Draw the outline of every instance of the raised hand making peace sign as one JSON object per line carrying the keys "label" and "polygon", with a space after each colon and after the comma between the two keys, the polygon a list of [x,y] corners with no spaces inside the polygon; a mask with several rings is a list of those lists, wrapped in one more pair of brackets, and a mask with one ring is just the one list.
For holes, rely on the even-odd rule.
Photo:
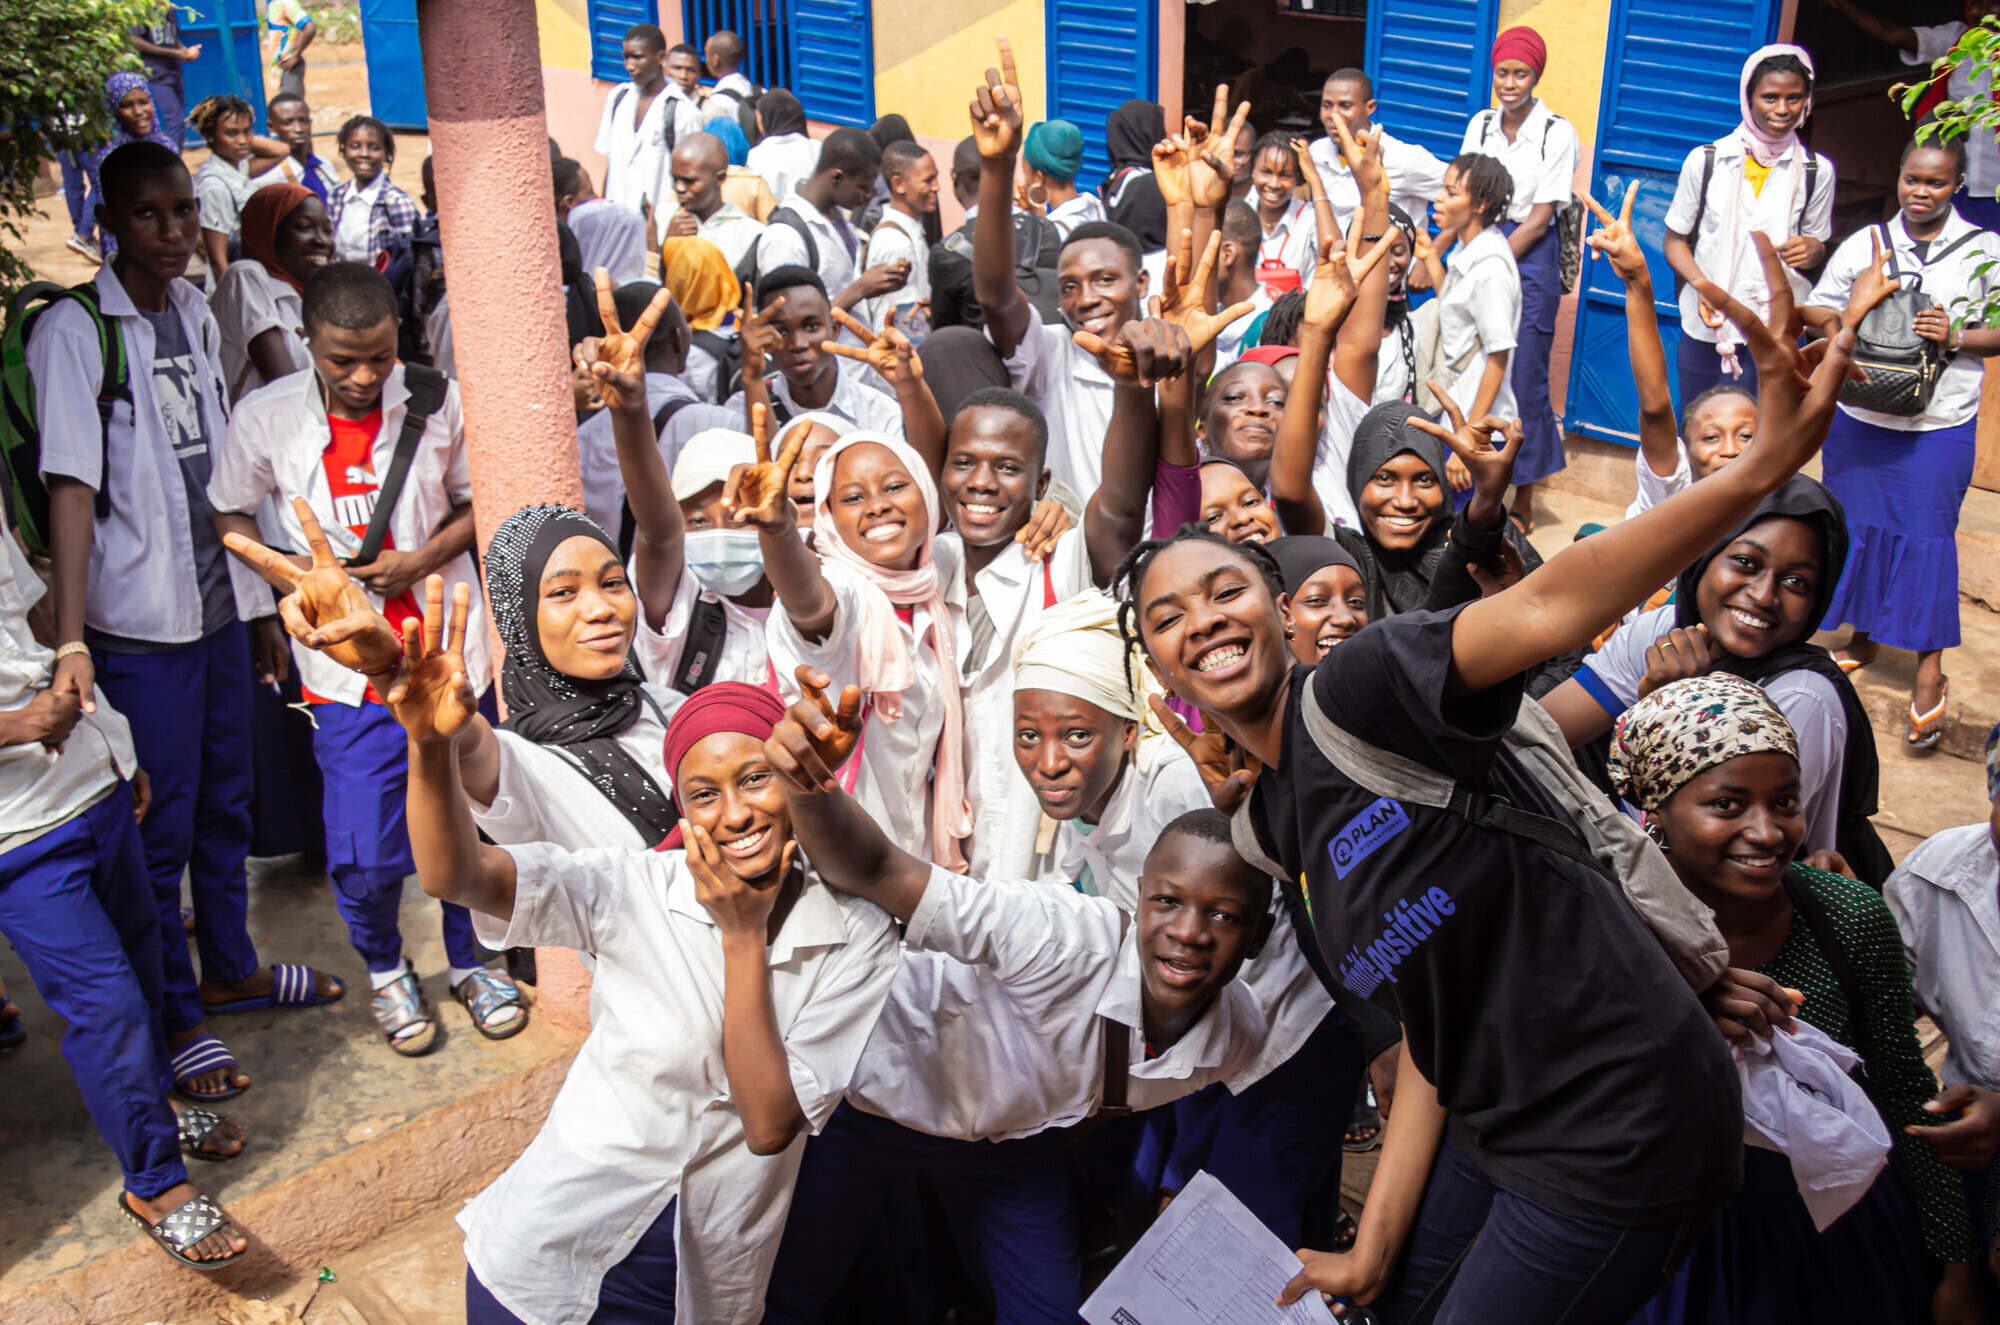
{"label": "raised hand making peace sign", "polygon": [[1592,260],[1602,257],[1609,260],[1614,271],[1628,287],[1635,287],[1642,283],[1650,289],[1650,273],[1644,254],[1631,227],[1631,217],[1639,186],[1635,180],[1627,184],[1619,215],[1615,217],[1586,191],[1581,197],[1600,223],[1600,228],[1586,237],[1584,242],[1592,251]]}
{"label": "raised hand making peace sign", "polygon": [[435,574],[426,579],[424,616],[421,628],[415,620],[404,621],[401,671],[382,699],[415,742],[426,744],[450,740],[469,727],[477,716],[477,699],[467,677],[463,651],[469,613],[470,587],[462,582],[454,587],[448,635],[444,629],[443,579]]}
{"label": "raised hand making peace sign", "polygon": [[1255,311],[1254,302],[1242,301],[1218,312],[1210,312],[1204,297],[1220,252],[1221,230],[1212,231],[1198,264],[1193,262],[1191,230],[1183,229],[1174,245],[1175,255],[1162,274],[1162,292],[1151,300],[1151,315],[1182,328],[1188,336],[1191,354],[1197,354],[1210,345],[1224,328]]}
{"label": "raised hand making peace sign", "polygon": [[1305,325],[1332,330],[1339,327],[1356,299],[1359,287],[1385,258],[1391,247],[1387,242],[1376,242],[1365,258],[1359,256],[1364,226],[1362,207],[1353,210],[1344,244],[1337,235],[1329,234],[1320,238],[1318,256],[1313,282],[1306,288],[1302,319]]}
{"label": "raised hand making peace sign", "polygon": [[302,569],[293,559],[235,532],[224,534],[225,546],[273,581],[289,586],[290,591],[279,603],[279,615],[289,636],[307,647],[324,654],[339,664],[372,677],[383,677],[396,669],[402,656],[401,645],[385,617],[376,611],[362,587],[336,559],[306,500],[295,497],[293,505],[310,547],[310,565]]}
{"label": "raised hand making peace sign", "polygon": [[795,674],[803,697],[791,705],[764,747],[769,764],[799,793],[831,792],[839,787],[835,774],[859,745],[864,721],[860,688],[851,685],[842,689],[837,706],[827,699],[832,678],[810,665],[799,665]]}
{"label": "raised hand making peace sign", "polygon": [[1234,178],[1234,146],[1247,120],[1251,107],[1247,99],[1239,103],[1233,116],[1228,113],[1228,84],[1218,84],[1212,116],[1206,124],[1191,117],[1184,118],[1183,135],[1186,146],[1186,191],[1188,200],[1198,207],[1216,209],[1225,206],[1230,197]]}
{"label": "raised hand making peace sign", "polygon": [[973,135],[982,158],[993,160],[1012,156],[1020,146],[1023,130],[1023,101],[1020,82],[1009,40],[1003,33],[996,36],[1000,65],[998,71],[990,67],[985,71],[985,81],[976,91],[970,110]]}
{"label": "raised hand making peace sign", "polygon": [[786,296],[778,293],[765,308],[757,308],[752,285],[746,281],[743,286],[743,315],[739,329],[739,343],[741,351],[741,374],[747,390],[749,382],[762,383],[767,361],[779,352],[782,342],[782,330],[774,322],[785,306]]}
{"label": "raised hand making peace sign", "polygon": [[796,526],[796,509],[789,495],[790,479],[811,428],[793,427],[775,461],[768,441],[768,415],[764,405],[751,406],[751,426],[756,458],[755,464],[734,466],[725,485],[722,502],[732,525],[751,528],[771,536],[789,535]]}
{"label": "raised hand making peace sign", "polygon": [[888,311],[881,332],[875,332],[845,310],[835,307],[832,311],[834,319],[864,343],[859,347],[830,340],[821,342],[821,350],[868,365],[894,387],[922,380],[922,363],[909,339],[895,325],[896,308]]}
{"label": "raised hand making peace sign", "polygon": [[600,315],[606,333],[602,337],[586,338],[574,351],[577,366],[593,375],[598,385],[599,393],[609,408],[646,408],[644,355],[648,341],[674,298],[663,285],[629,331],[624,328],[614,300],[609,270],[599,266],[595,273],[595,285]]}

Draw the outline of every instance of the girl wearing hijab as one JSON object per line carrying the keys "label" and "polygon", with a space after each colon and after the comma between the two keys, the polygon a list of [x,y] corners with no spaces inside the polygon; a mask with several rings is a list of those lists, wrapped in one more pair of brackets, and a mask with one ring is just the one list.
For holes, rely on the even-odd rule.
{"label": "girl wearing hijab", "polygon": [[1745,59],[1740,80],[1741,123],[1729,135],[1689,152],[1665,220],[1664,253],[1671,268],[1687,285],[1680,291],[1681,335],[1678,352],[1679,399],[1685,404],[1715,386],[1731,381],[1753,394],[1757,391],[1754,365],[1739,351],[1743,341],[1721,314],[1702,300],[1692,282],[1707,278],[1744,303],[1767,298],[1764,270],[1750,236],[1764,232],[1787,268],[1794,299],[1803,300],[1811,286],[1801,272],[1818,266],[1826,257],[1836,186],[1834,163],[1805,146],[1797,131],[1811,111],[1814,73],[1811,57],[1801,46],[1764,46]]}
{"label": "girl wearing hijab", "polygon": [[1734,532],[1679,573],[1674,601],[1630,619],[1543,703],[1573,747],[1594,739],[1634,704],[1669,681],[1712,671],[1731,673],[1763,686],[1796,735],[1803,780],[1800,790],[1806,852],[1837,851],[1861,878],[1880,887],[1892,865],[1868,818],[1876,809],[1878,762],[1872,727],[1849,680],[1826,650],[1812,642],[1848,558],[1849,536],[1842,505],[1825,486],[1799,474],[1770,494]]}
{"label": "girl wearing hijab", "polygon": [[[93,206],[103,198],[99,170],[103,162],[117,147],[133,141],[153,141],[178,154],[181,148],[162,131],[146,77],[139,73],[120,71],[107,77],[103,102],[110,117],[111,137],[103,146],[82,156],[89,197]],[[107,230],[100,235],[100,248],[103,259],[107,261],[116,250],[115,238]]]}
{"label": "girl wearing hijab", "polygon": [[1109,220],[1133,232],[1146,254],[1166,249],[1167,217],[1165,202],[1152,172],[1152,147],[1166,137],[1164,110],[1156,103],[1134,99],[1123,104],[1106,118],[1106,147],[1111,168],[1099,190]]}
{"label": "girl wearing hijab", "polygon": [[223,275],[210,302],[220,330],[223,368],[232,403],[252,389],[310,367],[313,360],[304,343],[302,301],[305,278],[333,259],[332,226],[317,196],[300,184],[281,182],[262,187],[245,203],[242,214],[242,255]]}
{"label": "girl wearing hijab", "polygon": [[[1803,1197],[1793,1158],[1819,1138],[1803,1129],[1789,1133],[1792,1155],[1757,1144],[1743,1147],[1743,1188],[1729,1195],[1677,1278],[1634,1320],[1645,1325],[1801,1325],[1838,1319],[1971,1325],[1979,1320],[1978,1261],[1960,1185],[1923,1135],[1936,1085],[1916,1040],[1910,979],[1895,918],[1875,890],[1850,878],[1792,863],[1806,828],[1797,737],[1775,703],[1751,681],[1720,673],[1671,682],[1625,712],[1613,738],[1610,769],[1621,796],[1645,813],[1648,831],[1690,893],[1712,909],[1729,949],[1729,966],[1803,995],[1795,1015],[1859,1060],[1854,1075],[1894,1140],[1893,1161],[1846,1212],[1821,1229]],[[1758,1057],[1750,1030],[1739,1022],[1733,1029],[1744,1061]],[[1934,1292],[1926,1253],[1945,1267]],[[1759,1110],[1746,1098],[1753,1125]]]}
{"label": "girl wearing hijab", "polygon": [[757,109],[762,136],[746,157],[746,166],[765,181],[775,198],[784,199],[801,183],[811,177],[817,168],[820,146],[808,135],[806,118],[801,104],[793,94],[782,88],[768,89],[758,100]]}
{"label": "girl wearing hijab", "polygon": [[1025,198],[1031,207],[1045,209],[1050,221],[1064,239],[1077,225],[1109,219],[1102,199],[1096,195],[1079,193],[1074,181],[1082,166],[1084,145],[1081,130],[1067,120],[1049,120],[1029,128],[1022,147]]}
{"label": "girl wearing hijab", "polygon": [[665,236],[660,245],[661,280],[682,310],[691,331],[682,378],[701,401],[719,405],[737,389],[730,379],[730,366],[741,359],[737,343],[741,314],[742,287],[723,252],[712,241],[696,236]]}
{"label": "girl wearing hijab", "polygon": [[1267,545],[1280,569],[1293,623],[1290,638],[1292,651],[1300,663],[1314,665],[1334,646],[1352,637],[1368,623],[1367,592],[1358,560],[1334,539],[1321,536],[1287,535]]}
{"label": "girl wearing hijab", "polygon": [[[1516,464],[1517,509],[1525,513],[1532,510],[1532,485],[1566,464],[1549,394],[1549,367],[1561,290],[1557,215],[1569,205],[1581,148],[1575,129],[1534,93],[1549,60],[1543,37],[1533,28],[1518,25],[1499,34],[1492,49],[1493,91],[1499,106],[1471,118],[1460,151],[1498,158],[1513,181],[1512,195],[1500,226],[1519,270],[1520,312],[1515,348],[1509,368],[1511,395],[1523,424],[1525,441]],[[1460,399],[1460,405],[1473,414],[1469,401]]]}

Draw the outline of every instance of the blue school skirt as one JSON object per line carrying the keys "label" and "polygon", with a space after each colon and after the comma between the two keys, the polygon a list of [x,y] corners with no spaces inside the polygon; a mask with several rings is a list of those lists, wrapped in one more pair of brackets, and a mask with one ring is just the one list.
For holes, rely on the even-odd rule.
{"label": "blue school skirt", "polygon": [[[1565,468],[1566,459],[1550,396],[1550,362],[1561,295],[1558,228],[1553,220],[1539,240],[1518,261],[1523,303],[1509,373],[1525,438],[1514,469],[1515,485],[1529,485]],[[1516,228],[1516,222],[1505,222],[1501,228],[1510,235]]]}

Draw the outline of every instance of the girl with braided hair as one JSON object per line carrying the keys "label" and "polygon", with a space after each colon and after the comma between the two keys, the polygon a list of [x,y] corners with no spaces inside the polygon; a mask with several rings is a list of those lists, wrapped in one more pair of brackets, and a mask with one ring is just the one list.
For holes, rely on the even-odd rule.
{"label": "girl with braided hair", "polygon": [[283,181],[283,172],[275,169],[291,155],[289,145],[254,133],[253,109],[241,98],[226,94],[207,98],[189,110],[188,121],[201,135],[212,152],[193,177],[200,210],[202,251],[211,272],[206,289],[211,294],[240,248],[241,210],[248,197],[266,184]]}

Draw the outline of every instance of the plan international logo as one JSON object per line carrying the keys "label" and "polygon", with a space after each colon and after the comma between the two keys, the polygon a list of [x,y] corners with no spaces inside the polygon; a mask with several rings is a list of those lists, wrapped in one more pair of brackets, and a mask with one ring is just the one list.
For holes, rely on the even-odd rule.
{"label": "plan international logo", "polygon": [[1340,963],[1342,983],[1361,997],[1370,997],[1383,981],[1397,982],[1395,969],[1456,910],[1455,902],[1442,888],[1433,886],[1415,900],[1399,900],[1394,909],[1383,914],[1387,924],[1381,934],[1366,947],[1353,946]]}

